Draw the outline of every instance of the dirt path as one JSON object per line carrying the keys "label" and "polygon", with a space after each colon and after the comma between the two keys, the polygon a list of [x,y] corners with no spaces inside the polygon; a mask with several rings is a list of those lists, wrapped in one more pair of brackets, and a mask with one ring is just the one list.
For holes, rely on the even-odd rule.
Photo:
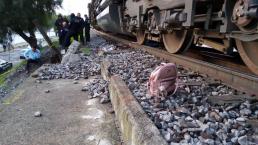
{"label": "dirt path", "polygon": [[[73,84],[73,80],[60,80],[44,81],[40,84],[36,83],[34,79],[30,78],[16,90],[13,96],[9,98],[5,103],[7,105],[0,105],[0,145],[98,145],[116,145],[120,144],[119,133],[116,127],[113,114],[108,113],[111,107],[110,103],[106,105],[100,104],[98,99],[89,99],[86,93],[81,91],[82,85],[90,80],[78,80],[79,84]],[[34,117],[35,111],[39,111],[42,113],[42,117]],[[50,92],[46,94],[45,90],[50,90]]]}

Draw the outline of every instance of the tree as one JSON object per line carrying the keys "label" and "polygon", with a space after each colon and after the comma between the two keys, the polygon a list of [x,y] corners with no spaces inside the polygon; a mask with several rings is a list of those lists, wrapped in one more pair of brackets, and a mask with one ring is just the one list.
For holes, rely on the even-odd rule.
{"label": "tree", "polygon": [[55,14],[55,8],[60,7],[62,2],[62,0],[0,0],[0,36],[1,38],[5,37],[8,32],[8,29],[12,29],[11,30],[19,35],[27,42],[32,46],[34,46],[37,44],[37,40],[35,34],[35,26],[33,23],[34,19],[38,21],[42,27],[46,27],[49,26],[49,20],[51,20],[53,14]]}

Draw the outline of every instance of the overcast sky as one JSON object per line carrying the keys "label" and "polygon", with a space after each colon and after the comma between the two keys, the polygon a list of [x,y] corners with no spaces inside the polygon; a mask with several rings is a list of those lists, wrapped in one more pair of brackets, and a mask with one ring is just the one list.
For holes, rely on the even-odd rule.
{"label": "overcast sky", "polygon": [[78,14],[76,13],[80,12],[83,17],[84,14],[88,14],[88,3],[92,2],[90,1],[92,0],[63,0],[63,2],[62,7],[64,8],[56,10],[58,15],[58,13],[60,13],[64,15],[68,15],[72,13]]}

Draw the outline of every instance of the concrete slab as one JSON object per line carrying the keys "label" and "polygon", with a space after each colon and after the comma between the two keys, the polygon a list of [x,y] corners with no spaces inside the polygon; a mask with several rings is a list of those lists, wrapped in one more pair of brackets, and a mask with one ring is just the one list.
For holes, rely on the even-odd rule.
{"label": "concrete slab", "polygon": [[[1,105],[0,116],[0,145],[80,145],[116,145],[121,144],[119,133],[115,125],[114,114],[110,114],[109,111],[111,107],[111,104],[104,105],[99,103],[99,99],[89,99],[86,93],[81,91],[82,85],[90,80],[78,80],[79,84],[73,84],[73,80],[60,80],[44,81],[40,84],[35,82],[35,79],[31,78],[19,87],[12,97],[5,101],[4,105]],[[43,115],[40,117],[34,117],[35,111],[40,111]],[[48,93],[44,92],[47,90],[51,91]]]}

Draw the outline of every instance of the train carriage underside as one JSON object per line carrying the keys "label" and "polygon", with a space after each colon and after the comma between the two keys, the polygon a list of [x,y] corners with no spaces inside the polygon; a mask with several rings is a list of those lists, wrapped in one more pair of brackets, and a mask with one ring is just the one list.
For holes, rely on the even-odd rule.
{"label": "train carriage underside", "polygon": [[258,76],[258,0],[92,0],[92,2],[89,6],[89,11],[92,22],[96,24],[105,31],[109,31],[123,34],[136,36],[138,43],[143,44],[147,39],[165,43],[163,44],[169,53],[181,53],[187,50],[192,44],[207,45],[221,52],[230,55],[235,49],[239,53],[242,59],[250,69],[252,71]]}

